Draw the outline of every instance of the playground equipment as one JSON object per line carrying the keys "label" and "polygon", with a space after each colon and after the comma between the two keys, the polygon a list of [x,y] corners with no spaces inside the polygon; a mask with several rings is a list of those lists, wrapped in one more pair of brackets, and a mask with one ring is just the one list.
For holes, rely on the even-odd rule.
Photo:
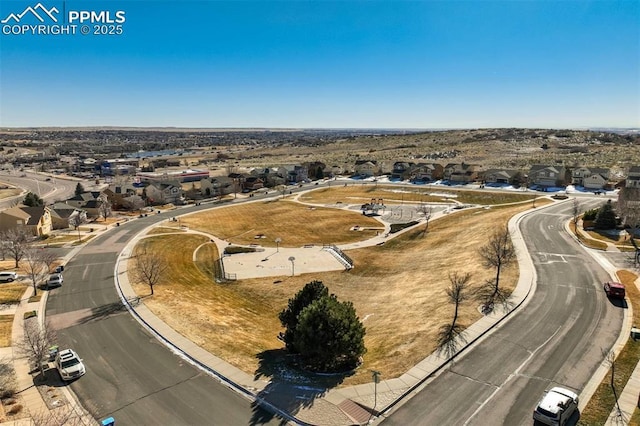
{"label": "playground equipment", "polygon": [[382,198],[372,198],[370,202],[362,205],[361,208],[363,215],[377,215],[380,209],[384,211],[385,207],[384,203]]}

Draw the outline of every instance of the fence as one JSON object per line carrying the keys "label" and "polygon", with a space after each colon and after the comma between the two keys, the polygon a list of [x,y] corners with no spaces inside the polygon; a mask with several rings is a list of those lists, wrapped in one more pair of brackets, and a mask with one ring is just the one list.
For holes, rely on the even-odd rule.
{"label": "fence", "polygon": [[354,264],[352,259],[334,244],[323,244],[323,250],[326,250],[333,254],[345,267],[345,269],[349,270],[353,268]]}

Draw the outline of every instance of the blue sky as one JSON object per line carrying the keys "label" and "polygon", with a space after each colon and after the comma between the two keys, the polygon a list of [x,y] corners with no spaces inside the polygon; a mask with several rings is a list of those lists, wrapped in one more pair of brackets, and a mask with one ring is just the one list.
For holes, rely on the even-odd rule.
{"label": "blue sky", "polygon": [[[121,35],[81,35],[56,35],[4,34],[0,34],[0,126],[119,126],[349,128],[457,128],[502,127],[570,128],[581,127],[640,127],[640,2],[632,1],[144,1],[39,0],[46,9],[126,12]],[[0,1],[0,20],[36,5],[38,1]],[[25,16],[20,24],[38,24],[32,16]]]}

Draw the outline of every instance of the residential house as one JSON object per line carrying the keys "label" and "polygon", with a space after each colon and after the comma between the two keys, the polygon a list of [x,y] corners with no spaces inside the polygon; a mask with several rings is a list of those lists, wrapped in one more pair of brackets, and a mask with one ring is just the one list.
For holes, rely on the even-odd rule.
{"label": "residential house", "polygon": [[476,181],[482,177],[482,169],[480,165],[468,164],[464,163],[449,163],[444,167],[443,176],[445,179],[452,183],[459,184],[464,184]]}
{"label": "residential house", "polygon": [[96,218],[101,215],[100,210],[102,203],[108,202],[107,197],[104,193],[96,191],[91,191],[82,193],[66,200],[65,203],[79,209],[85,210],[88,218]]}
{"label": "residential house", "polygon": [[200,180],[200,191],[204,197],[220,197],[233,192],[233,183],[232,179],[227,176],[219,176],[217,177],[211,177],[204,179]]}
{"label": "residential house", "polygon": [[257,177],[261,179],[265,187],[273,188],[279,185],[283,185],[285,183],[285,179],[278,173],[278,168],[273,167],[261,168],[254,168],[250,170],[250,176]]}
{"label": "residential house", "polygon": [[640,188],[640,166],[634,166],[630,167],[628,172],[625,184],[625,187],[630,188]]}
{"label": "residential house", "polygon": [[394,163],[390,178],[393,180],[406,180],[410,178],[415,167],[415,163],[410,162],[399,161]]}
{"label": "residential house", "polygon": [[587,167],[583,166],[574,168],[571,172],[572,176],[572,184],[575,185],[584,187],[585,189],[596,190],[602,190],[607,186],[610,175],[610,170],[605,168]]}
{"label": "residential house", "polygon": [[518,170],[510,169],[490,169],[484,172],[484,181],[486,184],[503,185],[510,184],[516,186],[520,186],[524,179],[522,172]]}
{"label": "residential house", "polygon": [[417,182],[426,182],[435,181],[443,178],[444,170],[443,165],[436,163],[419,163],[414,166],[412,171],[411,176],[412,181]]}
{"label": "residential house", "polygon": [[376,176],[380,174],[380,167],[376,160],[356,160],[354,167],[354,175],[362,177],[369,177]]}
{"label": "residential house", "polygon": [[254,190],[260,189],[264,187],[264,181],[259,177],[253,176],[249,176],[244,180],[243,185],[243,190],[250,191],[256,191]]}
{"label": "residential house", "polygon": [[119,210],[124,209],[126,204],[124,201],[125,198],[138,194],[138,189],[134,186],[129,184],[123,185],[118,185],[112,184],[106,189],[102,191],[111,207],[115,210]]}
{"label": "residential house", "polygon": [[48,207],[50,208],[52,227],[54,229],[66,229],[70,227],[70,222],[77,217],[80,217],[82,223],[87,221],[87,215],[86,211],[74,207],[65,203],[56,203]]}
{"label": "residential house", "polygon": [[285,179],[286,184],[294,184],[309,180],[308,179],[308,171],[306,167],[302,165],[285,165],[278,168],[278,173],[281,177]]}
{"label": "residential house", "polygon": [[533,185],[544,188],[551,187],[561,187],[565,186],[570,182],[571,174],[563,165],[556,166],[538,165],[534,165],[530,168],[528,177],[530,185]]}
{"label": "residential house", "polygon": [[52,225],[50,209],[45,206],[34,207],[20,206],[16,206],[0,212],[0,231],[8,230],[19,227],[23,227],[34,236],[41,236],[50,234],[52,230]]}
{"label": "residential house", "polygon": [[178,184],[166,182],[153,182],[145,188],[147,200],[150,204],[155,205],[172,203],[173,204],[182,204],[184,201],[184,191],[180,185]]}
{"label": "residential house", "polygon": [[307,177],[312,180],[319,180],[327,177],[326,164],[318,161],[313,162],[305,163],[303,165],[307,170]]}

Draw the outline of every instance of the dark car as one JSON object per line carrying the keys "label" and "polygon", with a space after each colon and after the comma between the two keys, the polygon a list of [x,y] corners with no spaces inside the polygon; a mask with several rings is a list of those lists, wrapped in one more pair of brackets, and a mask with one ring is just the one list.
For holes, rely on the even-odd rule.
{"label": "dark car", "polygon": [[625,299],[625,288],[623,284],[618,282],[605,282],[603,286],[605,292],[608,297],[614,298],[618,298]]}

